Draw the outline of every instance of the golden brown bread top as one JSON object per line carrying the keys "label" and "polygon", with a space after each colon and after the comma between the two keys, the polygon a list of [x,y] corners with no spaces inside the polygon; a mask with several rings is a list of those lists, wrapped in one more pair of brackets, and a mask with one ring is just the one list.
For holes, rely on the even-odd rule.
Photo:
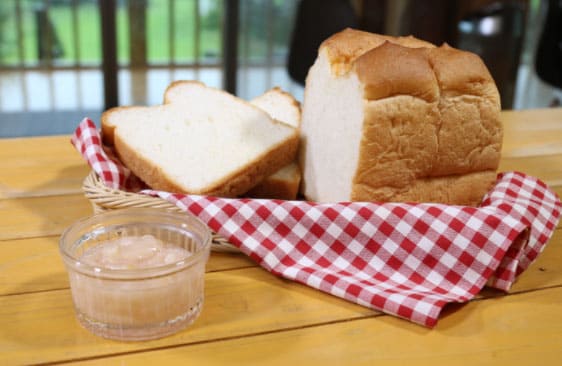
{"label": "golden brown bread top", "polygon": [[376,34],[350,29],[346,29],[325,40],[320,47],[328,53],[332,70],[339,77],[354,68],[365,87],[365,100],[375,100],[400,95],[409,95],[423,99],[428,102],[434,102],[440,97],[464,95],[484,96],[501,102],[493,79],[480,57],[472,53],[453,48],[446,44],[439,47],[411,36],[405,37],[395,37]]}
{"label": "golden brown bread top", "polygon": [[498,107],[500,102],[498,90],[492,77],[484,63],[479,56],[473,53],[456,49],[445,44],[440,47],[428,51],[428,58],[438,80],[442,97],[451,97],[461,95],[485,96],[493,99],[497,99]]}
{"label": "golden brown bread top", "polygon": [[372,49],[356,59],[355,64],[355,69],[360,80],[365,85],[364,98],[368,100],[376,100],[399,95],[409,95],[423,99],[428,102],[433,102],[439,98],[439,86],[428,57],[428,51],[433,50],[426,48],[408,48],[386,41],[381,45]]}
{"label": "golden brown bread top", "polygon": [[427,48],[436,47],[428,42],[420,40],[412,36],[404,37],[395,37],[370,33],[349,28],[333,35],[321,44],[320,48],[327,51],[332,65],[332,69],[338,76],[348,72],[352,64],[357,58],[363,55],[368,51],[381,45],[386,42],[389,42],[410,48],[418,48],[422,47]]}

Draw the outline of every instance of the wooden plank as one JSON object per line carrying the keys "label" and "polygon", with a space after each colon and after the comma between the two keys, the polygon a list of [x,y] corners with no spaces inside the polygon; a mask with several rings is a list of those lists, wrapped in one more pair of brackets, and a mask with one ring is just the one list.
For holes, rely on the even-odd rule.
{"label": "wooden plank", "polygon": [[87,199],[81,194],[74,195],[35,197],[20,198],[14,199],[0,200],[0,241],[4,240],[45,236],[58,235],[75,221],[79,218],[91,215],[92,211],[91,205]]}
{"label": "wooden plank", "polygon": [[300,365],[305,359],[307,365],[406,365],[410,364],[417,365],[559,365],[562,346],[562,318],[559,313],[562,306],[562,287],[470,303],[454,311],[450,311],[433,330],[422,328],[388,316],[375,317],[222,341],[160,350],[138,354],[129,354],[83,362],[84,365],[124,364],[129,365],[151,364],[182,365],[188,360],[190,364],[218,365],[244,365],[255,364],[280,365]]}
{"label": "wooden plank", "polygon": [[507,111],[502,113],[502,119],[504,123],[504,142],[502,152],[503,157],[532,156],[558,154],[562,154],[562,110],[554,109],[545,109],[541,110],[521,111]]}
{"label": "wooden plank", "polygon": [[[68,278],[58,250],[59,236],[4,241],[0,245],[0,296],[68,288]],[[251,267],[256,267],[255,263],[243,254],[221,253],[213,252],[206,267],[207,272],[211,272]]]}
{"label": "wooden plank", "polygon": [[21,138],[9,139],[0,139],[0,182],[0,199],[5,198],[23,197],[80,193],[82,182],[90,170],[86,163],[70,143],[70,136],[56,136],[52,137]]}
{"label": "wooden plank", "polygon": [[504,125],[505,130],[533,131],[542,130],[549,130],[561,128],[560,123],[562,120],[562,108],[544,108],[540,109],[514,110],[506,110],[502,111],[500,117]]}
{"label": "wooden plank", "polygon": [[[209,273],[206,277],[206,298],[204,314],[192,329],[166,339],[138,344],[121,344],[96,338],[80,328],[74,319],[70,297],[67,290],[58,290],[0,297],[0,322],[4,331],[0,334],[0,360],[21,363],[47,362],[118,353],[256,334],[370,316],[377,313],[293,282],[280,279],[259,268],[247,268],[238,270]],[[512,293],[562,286],[562,231],[558,230],[552,241],[531,268],[522,275],[514,287]],[[28,264],[21,263],[25,269],[7,268],[2,280],[17,277],[7,281],[9,290],[13,292],[44,286],[50,281],[67,286],[66,277],[60,259],[55,259],[53,252],[43,258],[32,259]],[[228,264],[216,262],[215,266],[239,264],[235,258],[227,258]],[[497,291],[484,291],[483,296],[496,297],[500,295]],[[399,321],[404,327],[414,331],[422,328]],[[8,263],[17,263],[16,255],[20,252],[14,251]],[[43,247],[56,246],[56,242],[44,242]],[[468,311],[466,306],[458,311],[463,313]],[[210,263],[216,259],[214,253]],[[19,257],[27,258],[25,254]]]}
{"label": "wooden plank", "polygon": [[514,157],[521,157],[538,156],[562,154],[562,129],[559,131],[552,131],[548,133],[541,131],[538,133],[531,133],[527,132],[523,133],[517,133],[515,137],[506,138],[502,151],[502,156],[511,158]]}
{"label": "wooden plank", "polygon": [[206,275],[205,304],[200,318],[188,329],[166,338],[147,342],[125,343],[105,340],[95,336],[79,326],[75,318],[69,290],[62,290],[10,296],[0,296],[0,364],[19,364],[44,363],[164,347],[247,335],[371,316],[378,313],[373,311],[301,285],[275,277],[259,267],[239,270],[210,273]]}
{"label": "wooden plank", "polygon": [[552,187],[562,186],[562,153],[553,155],[520,157],[510,158],[501,158],[499,171],[520,171],[540,179]]}

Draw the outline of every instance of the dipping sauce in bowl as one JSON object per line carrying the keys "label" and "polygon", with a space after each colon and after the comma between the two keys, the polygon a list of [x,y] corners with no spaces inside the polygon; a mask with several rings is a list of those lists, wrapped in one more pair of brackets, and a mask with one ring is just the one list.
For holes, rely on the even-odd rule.
{"label": "dipping sauce in bowl", "polygon": [[197,318],[202,308],[204,297],[204,274],[210,248],[211,234],[207,227],[198,219],[185,213],[175,213],[154,209],[135,209],[106,212],[78,221],[64,232],[60,241],[60,251],[69,275],[71,291],[77,318],[83,326],[96,334],[107,338],[129,341],[159,338],[176,332],[188,326]]}

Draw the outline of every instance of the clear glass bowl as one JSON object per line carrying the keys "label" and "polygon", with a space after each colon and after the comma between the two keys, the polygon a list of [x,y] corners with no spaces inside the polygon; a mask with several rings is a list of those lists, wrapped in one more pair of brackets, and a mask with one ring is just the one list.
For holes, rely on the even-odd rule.
{"label": "clear glass bowl", "polygon": [[[77,221],[62,234],[60,241],[60,252],[69,275],[70,285],[74,306],[78,320],[85,328],[102,337],[119,340],[130,341],[153,339],[172,334],[188,326],[197,318],[202,308],[204,297],[204,275],[211,244],[211,232],[199,219],[186,213],[174,213],[158,209],[135,208],[105,212]],[[126,237],[140,237],[150,235],[164,242],[168,248],[182,248],[189,252],[188,257],[166,264],[153,264],[146,268],[115,269],[115,267],[83,260],[84,252],[109,240]]]}

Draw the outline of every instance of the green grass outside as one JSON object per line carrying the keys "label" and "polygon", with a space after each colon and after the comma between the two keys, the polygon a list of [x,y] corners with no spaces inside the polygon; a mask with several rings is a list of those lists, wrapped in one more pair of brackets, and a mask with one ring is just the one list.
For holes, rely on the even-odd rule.
{"label": "green grass outside", "polygon": [[[74,47],[74,36],[78,37],[80,45],[80,63],[101,63],[101,42],[99,13],[95,4],[85,3],[78,6],[78,28],[76,34],[72,29],[72,13],[70,7],[51,6],[49,16],[54,27],[55,31],[64,53],[57,61],[64,63],[73,63],[77,56]],[[22,16],[23,50],[24,64],[34,64],[38,62],[37,26],[32,2],[21,0]],[[3,31],[5,35],[2,40],[10,46],[6,51],[0,55],[2,64],[10,65],[17,64],[19,59],[17,40],[17,30],[14,6],[14,0],[1,2],[4,14],[10,14],[3,25]]]}
{"label": "green grass outside", "polygon": [[[161,0],[151,0],[149,3],[150,9],[147,14],[147,56],[150,61],[155,62],[165,62],[170,59],[171,49],[169,40],[168,42],[170,21],[175,22],[175,61],[195,61],[196,52],[195,45],[195,38],[196,14],[195,1],[176,1],[175,4],[174,14],[169,14],[168,2]],[[215,22],[211,22],[207,27],[200,26],[199,55],[200,58],[205,55],[213,57],[220,57],[222,48],[221,43],[221,26],[219,17]],[[215,5],[219,10],[221,7],[221,2],[216,1]],[[200,16],[200,22],[204,21]]]}
{"label": "green grass outside", "polygon": [[[192,63],[196,61],[195,36],[196,0],[176,0],[173,15],[168,8],[169,0],[148,0],[148,7],[146,15],[147,59],[149,64],[166,63],[170,61],[171,51],[169,39],[169,27],[172,20],[175,25],[175,52],[174,61],[178,63]],[[89,1],[80,1],[77,10],[78,26],[75,33],[73,29],[72,8],[68,5],[57,5],[53,0],[49,9],[49,16],[64,53],[54,61],[58,64],[74,64],[78,59],[78,64],[86,65],[90,64],[99,65],[101,61],[101,22],[97,3]],[[273,34],[273,53],[282,53],[286,51],[290,34],[290,24],[296,1],[274,1],[276,15],[271,19],[267,17],[266,8],[267,2],[262,0],[246,0],[241,3],[240,48],[240,56],[243,60],[260,62],[267,57],[268,28]],[[19,61],[15,7],[16,1],[20,4],[22,11],[23,50],[24,63],[30,65],[38,64],[37,35],[34,7],[39,1],[29,0],[0,0],[0,65],[17,65]],[[215,13],[201,14],[200,19],[199,61],[220,59],[222,48],[221,22],[222,0],[207,0],[211,9],[215,9]],[[117,6],[117,50],[119,64],[129,64],[129,18],[126,6]],[[74,45],[76,36],[80,47],[78,56]]]}
{"label": "green grass outside", "polygon": [[[58,6],[52,5],[49,9],[49,17],[55,29],[59,41],[65,53],[56,62],[73,64],[77,57],[74,46],[74,37],[77,36],[80,44],[80,64],[101,64],[100,16],[97,5],[92,3],[81,3],[78,8],[78,24],[77,35],[73,31],[71,6]],[[9,14],[4,20],[1,31],[3,35],[1,41],[8,45],[0,55],[0,63],[6,65],[16,65],[19,59],[17,47],[16,19],[14,15],[14,1],[19,1],[22,7],[23,55],[25,64],[35,64],[38,58],[36,25],[31,1],[5,0],[0,3],[0,14]],[[166,0],[150,0],[146,18],[147,56],[149,63],[167,62],[170,58],[170,44],[168,40],[169,14]],[[176,25],[175,44],[175,62],[195,62],[195,12],[194,1],[176,1],[174,20]],[[210,24],[200,31],[200,56],[207,55],[218,57],[221,52],[221,33],[220,24]],[[125,64],[129,62],[128,15],[126,7],[119,6],[117,12],[117,45],[119,62]],[[221,5],[217,0],[217,6]]]}

